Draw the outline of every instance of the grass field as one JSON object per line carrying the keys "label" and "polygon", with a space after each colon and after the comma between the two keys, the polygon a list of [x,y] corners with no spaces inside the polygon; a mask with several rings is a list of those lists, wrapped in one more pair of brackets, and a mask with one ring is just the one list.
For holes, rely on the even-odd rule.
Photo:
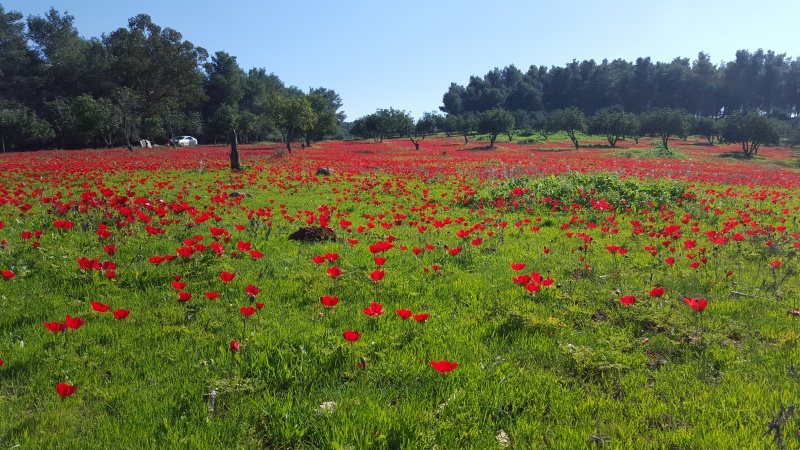
{"label": "grass field", "polygon": [[[496,150],[457,137],[424,139],[418,152],[408,140],[325,142],[285,155],[280,144],[241,147],[244,172],[230,172],[226,148],[56,151],[0,155],[0,448],[590,448],[794,448],[800,444],[794,405],[800,403],[798,250],[800,246],[800,180],[795,153],[785,148],[762,148],[758,157],[742,161],[735,146],[709,146],[693,140],[671,142],[671,154],[653,152],[655,141],[626,142],[611,149],[603,139],[587,139],[579,151],[563,138],[535,144],[498,142]],[[335,240],[299,243],[288,235],[306,226],[331,227]],[[331,176],[314,175],[319,167],[334,169]]]}

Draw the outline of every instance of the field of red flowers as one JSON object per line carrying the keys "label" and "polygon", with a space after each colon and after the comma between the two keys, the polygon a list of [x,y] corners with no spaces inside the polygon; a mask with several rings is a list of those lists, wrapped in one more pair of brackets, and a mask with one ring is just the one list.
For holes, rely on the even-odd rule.
{"label": "field of red flowers", "polygon": [[[670,142],[670,155],[657,154],[647,138],[610,148],[603,140],[586,140],[579,151],[562,139],[540,144],[498,143],[494,150],[459,138],[428,137],[417,152],[409,140],[323,142],[287,155],[281,144],[240,147],[244,172],[230,172],[226,147],[53,151],[0,155],[0,416],[0,442],[6,446],[77,448],[111,447],[288,448],[579,448],[601,444],[617,448],[740,448],[796,445],[800,421],[794,415],[800,373],[796,319],[800,314],[797,256],[800,245],[798,156],[789,148],[762,148],[756,158],[741,160],[736,145],[704,145],[696,140]],[[301,242],[289,237],[303,227],[316,227],[317,242]]]}

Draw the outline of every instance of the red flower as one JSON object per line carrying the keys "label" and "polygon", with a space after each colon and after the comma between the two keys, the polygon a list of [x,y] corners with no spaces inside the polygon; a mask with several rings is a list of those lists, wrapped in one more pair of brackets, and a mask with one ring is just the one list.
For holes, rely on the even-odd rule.
{"label": "red flower", "polygon": [[339,300],[337,297],[333,296],[323,296],[319,299],[323,305],[327,307],[333,307],[337,304],[338,304]]}
{"label": "red flower", "polygon": [[403,309],[399,309],[395,311],[399,317],[403,319],[407,319],[411,317],[412,315],[412,311],[410,310]]}
{"label": "red flower", "polygon": [[219,275],[222,281],[225,282],[230,282],[236,276],[235,272],[229,272],[221,271]]}
{"label": "red flower", "polygon": [[185,291],[181,291],[180,293],[179,291],[179,301],[184,302],[186,302],[190,300],[192,296],[191,293]]}
{"label": "red flower", "polygon": [[526,266],[526,264],[524,263],[511,263],[511,266],[512,270],[516,271],[520,271],[524,269]]}
{"label": "red flower", "polygon": [[59,396],[63,397],[67,397],[72,395],[75,393],[77,386],[64,383],[60,383],[56,385],[56,390]]}
{"label": "red flower", "polygon": [[173,281],[172,283],[172,287],[177,290],[180,290],[186,287],[186,283],[178,281]]}
{"label": "red flower", "polygon": [[255,313],[256,312],[256,308],[248,306],[242,306],[244,307],[240,307],[240,312],[243,316],[248,317]]}
{"label": "red flower", "polygon": [[415,321],[420,322],[424,322],[429,318],[429,314],[428,313],[424,313],[422,314],[418,314],[413,317]]}
{"label": "red flower", "polygon": [[369,307],[363,309],[363,313],[371,317],[375,317],[379,316],[384,313],[384,309],[382,305],[376,302],[372,302]]}
{"label": "red flower", "polygon": [[666,264],[669,265],[673,265],[675,262],[675,258],[673,257],[667,257],[665,260]]}
{"label": "red flower", "polygon": [[341,276],[344,272],[337,266],[333,266],[326,269],[328,275],[334,278]]}
{"label": "red flower", "polygon": [[128,317],[130,312],[129,310],[122,309],[118,309],[112,312],[112,313],[115,318],[115,319],[120,320],[124,319]]}
{"label": "red flower", "polygon": [[453,256],[457,255],[462,251],[462,247],[454,247],[456,248],[452,248],[448,249],[448,253]]}
{"label": "red flower", "polygon": [[334,253],[326,253],[324,256],[325,259],[331,262],[335,261],[335,260],[339,259],[339,255]]}
{"label": "red flower", "polygon": [[213,292],[205,292],[204,295],[206,298],[211,299],[215,299],[219,297],[219,293],[215,292],[211,291]]}
{"label": "red flower", "polygon": [[44,326],[49,330],[54,333],[58,333],[67,329],[67,325],[63,323],[57,322],[44,322]]}
{"label": "red flower", "polygon": [[82,326],[86,321],[86,319],[82,319],[77,317],[72,317],[68,315],[67,314],[65,320],[65,324],[68,328],[72,329],[76,329],[76,330],[82,327]]}
{"label": "red flower", "polygon": [[377,282],[383,279],[385,275],[385,271],[381,270],[374,270],[370,275],[371,279],[376,282]]}
{"label": "red flower", "polygon": [[345,339],[350,342],[354,342],[358,340],[360,338],[361,334],[351,330],[348,330],[343,333],[344,340]]}
{"label": "red flower", "polygon": [[781,267],[782,263],[780,260],[775,260],[769,263],[769,266],[775,269]]}
{"label": "red flower", "polygon": [[100,312],[106,312],[110,307],[111,306],[107,305],[97,302],[91,300],[90,304],[95,311]]}
{"label": "red flower", "polygon": [[318,256],[313,256],[312,259],[316,264],[320,264],[326,261],[324,256],[316,255]]}
{"label": "red flower", "polygon": [[649,295],[651,295],[649,296],[658,298],[663,296],[666,290],[662,287],[656,287],[650,290]]}
{"label": "red flower", "polygon": [[1,368],[4,362],[1,358],[0,360],[0,366]]}
{"label": "red flower", "polygon": [[250,256],[256,259],[260,259],[264,257],[263,253],[260,252],[256,250],[252,250],[250,253]]}
{"label": "red flower", "polygon": [[451,371],[456,368],[460,364],[445,360],[438,361],[440,362],[431,361],[430,364],[435,370],[441,373],[447,373]]}
{"label": "red flower", "polygon": [[232,340],[229,345],[230,351],[235,352],[241,351],[240,350],[240,345],[236,340]]}
{"label": "red flower", "polygon": [[249,283],[246,287],[246,295],[253,297],[254,297],[260,293],[261,291],[257,286],[250,284]]}
{"label": "red flower", "polygon": [[686,297],[684,300],[691,308],[697,311],[701,311],[705,309],[708,305],[708,301],[705,299],[694,298],[690,298]]}
{"label": "red flower", "polygon": [[16,276],[12,271],[8,270],[5,270],[1,272],[4,279],[9,280],[15,277]]}
{"label": "red flower", "polygon": [[374,257],[374,261],[376,265],[381,266],[383,266],[387,260],[386,258],[382,257]]}
{"label": "red flower", "polygon": [[621,303],[625,305],[630,306],[634,304],[636,300],[636,297],[631,295],[632,296],[624,296],[619,299]]}
{"label": "red flower", "polygon": [[255,304],[257,309],[262,309],[265,305],[265,304],[260,302],[256,302]]}
{"label": "red flower", "polygon": [[165,258],[164,258],[160,256],[156,255],[157,256],[153,256],[149,257],[149,261],[153,264],[159,264],[165,261]]}

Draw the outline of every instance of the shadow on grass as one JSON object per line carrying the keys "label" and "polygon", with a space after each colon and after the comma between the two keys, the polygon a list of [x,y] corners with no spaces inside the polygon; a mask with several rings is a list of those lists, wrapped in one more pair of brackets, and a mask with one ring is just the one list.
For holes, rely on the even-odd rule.
{"label": "shadow on grass", "polygon": [[716,157],[729,159],[746,160],[751,160],[758,159],[762,160],[766,158],[756,155],[746,155],[742,152],[735,151],[737,152],[727,152],[716,155]]}
{"label": "shadow on grass", "polygon": [[458,151],[489,151],[494,150],[498,147],[484,146],[480,146],[482,147],[474,147],[464,148]]}

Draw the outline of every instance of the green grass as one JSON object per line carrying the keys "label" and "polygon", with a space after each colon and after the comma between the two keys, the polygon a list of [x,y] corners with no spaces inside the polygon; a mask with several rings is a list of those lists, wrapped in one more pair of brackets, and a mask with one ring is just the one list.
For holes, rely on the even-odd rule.
{"label": "green grass", "polygon": [[[255,195],[217,206],[221,219],[196,225],[184,212],[165,216],[180,219],[162,235],[149,236],[141,223],[113,230],[118,254],[107,257],[95,232],[106,209],[65,215],[76,224],[73,230],[56,230],[45,208],[20,216],[12,204],[0,205],[5,221],[0,269],[13,271],[17,277],[0,283],[0,359],[0,442],[4,447],[45,448],[499,448],[498,433],[506,433],[513,448],[584,448],[603,443],[603,448],[769,448],[773,439],[766,426],[783,408],[798,402],[798,378],[787,369],[798,366],[797,324],[787,312],[797,306],[796,216],[789,229],[715,247],[703,233],[720,229],[729,216],[716,214],[699,201],[676,203],[686,188],[704,198],[703,187],[690,188],[673,182],[623,181],[609,175],[567,175],[555,178],[521,178],[481,188],[471,203],[461,206],[436,203],[443,193],[454,192],[453,178],[432,182],[410,179],[407,186],[418,199],[382,187],[397,176],[354,173],[324,186],[298,180],[298,192],[261,180],[257,189],[222,170],[159,173],[179,188],[148,197],[176,201],[176,193],[206,211],[211,195],[240,188]],[[334,204],[355,226],[367,224],[364,215],[384,215],[368,233],[347,233],[331,218],[339,235],[360,240],[356,246],[346,242],[299,243],[286,238],[303,223],[282,220],[279,204],[290,214]],[[221,258],[208,251],[154,266],[148,256],[169,254],[199,233],[210,245],[209,226],[226,228],[232,235]],[[387,276],[376,285],[368,276],[377,267],[367,246],[390,235],[397,238],[384,266]],[[84,256],[115,260],[119,277],[109,281],[100,271],[79,269],[75,259]],[[556,281],[533,294],[513,282],[512,277],[533,270]],[[238,307],[251,304],[244,292],[247,284],[259,285],[265,307],[245,322]],[[44,321],[60,321],[67,314],[88,319],[83,328],[56,335],[43,328]],[[633,219],[658,232],[670,223],[682,226],[680,239],[633,233]],[[690,270],[682,242],[696,238],[709,262]],[[407,223],[423,216],[468,222],[420,231]],[[91,310],[90,300],[132,311],[124,321]],[[330,187],[362,189],[357,194],[381,204],[337,200]],[[617,205],[618,213],[593,209],[577,188]],[[252,243],[265,258],[230,257],[239,240]],[[790,445],[797,445],[798,418],[790,418],[780,435]],[[424,324],[396,317],[399,307],[431,314]],[[184,305],[170,284],[178,274],[194,297]],[[683,303],[683,296],[709,298],[709,308],[698,314]],[[428,363],[445,358],[460,365],[446,376],[435,372]],[[58,398],[53,385],[66,380],[79,386],[73,397]],[[753,200],[725,197],[717,201],[731,214]],[[380,223],[401,211],[396,204],[405,204],[403,224],[382,230]],[[383,304],[387,312],[373,319],[360,312],[374,300]],[[553,195],[582,209],[562,209],[536,200]],[[38,249],[19,236],[26,230],[44,230]],[[490,205],[489,201],[503,196],[526,200],[518,207]],[[271,227],[246,211],[272,207]],[[779,225],[776,213],[753,213],[761,225]],[[341,303],[328,310],[319,305],[321,295],[336,295]],[[312,255],[340,254],[334,263],[314,264]],[[479,223],[486,225],[462,240],[455,232]],[[345,273],[334,281],[324,270],[335,263]],[[363,334],[354,344],[341,338],[347,328]],[[686,214],[699,224],[695,233],[679,220]],[[617,298],[636,294],[637,304],[626,308]],[[236,278],[225,285],[217,274],[235,270]],[[649,298],[653,286],[664,286],[665,298]],[[434,244],[437,249],[414,255],[411,248]],[[610,254],[610,244],[628,248],[627,255]],[[528,264],[519,274],[509,267],[513,261]],[[464,248],[458,255],[448,255],[443,246]],[[663,263],[667,255],[682,260],[673,267]],[[236,339],[242,351],[232,354],[228,342]],[[775,271],[767,263],[777,258],[785,264]],[[205,299],[205,291],[220,292],[218,300]],[[588,242],[566,232],[592,234]],[[642,248],[657,245],[657,258]],[[484,241],[475,247],[468,241],[480,235]],[[675,253],[660,242],[674,240]],[[442,273],[422,271],[436,264]],[[524,195],[507,196],[518,186]],[[293,174],[278,170],[281,181]],[[431,202],[421,200],[424,187]]]}

